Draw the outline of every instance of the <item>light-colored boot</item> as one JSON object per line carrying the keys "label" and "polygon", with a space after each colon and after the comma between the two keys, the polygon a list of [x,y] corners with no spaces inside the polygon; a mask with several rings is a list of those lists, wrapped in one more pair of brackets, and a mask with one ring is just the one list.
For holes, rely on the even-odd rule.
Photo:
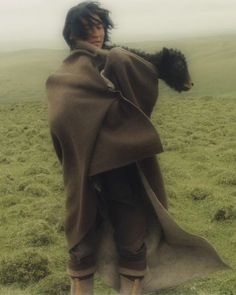
{"label": "light-colored boot", "polygon": [[93,295],[94,287],[94,280],[93,276],[86,279],[80,280],[80,279],[75,277],[71,277],[71,295]]}
{"label": "light-colored boot", "polygon": [[134,281],[129,279],[124,276],[120,275],[120,295],[141,295],[142,285],[142,279],[138,278],[137,277]]}

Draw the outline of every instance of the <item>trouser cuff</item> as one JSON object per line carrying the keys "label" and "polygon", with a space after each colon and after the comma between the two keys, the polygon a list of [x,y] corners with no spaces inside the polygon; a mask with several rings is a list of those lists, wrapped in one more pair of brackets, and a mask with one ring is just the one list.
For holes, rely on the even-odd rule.
{"label": "trouser cuff", "polygon": [[66,270],[67,274],[71,277],[83,277],[85,276],[94,274],[97,268],[96,266],[91,267],[86,269],[80,270],[76,270],[72,269],[67,266]]}
{"label": "trouser cuff", "polygon": [[121,274],[131,276],[140,277],[144,277],[145,273],[146,273],[146,269],[141,270],[137,270],[123,267],[119,266],[121,267],[118,267],[118,272]]}

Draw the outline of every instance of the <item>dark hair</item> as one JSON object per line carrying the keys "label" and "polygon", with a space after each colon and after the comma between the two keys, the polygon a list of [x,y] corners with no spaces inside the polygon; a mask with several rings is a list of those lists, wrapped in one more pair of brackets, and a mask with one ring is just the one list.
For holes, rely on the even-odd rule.
{"label": "dark hair", "polygon": [[82,21],[86,19],[88,27],[91,28],[96,22],[92,15],[93,14],[99,16],[101,20],[105,30],[104,43],[109,42],[109,31],[115,26],[109,16],[110,11],[106,9],[101,8],[100,3],[96,1],[84,1],[73,7],[68,11],[65,21],[63,32],[63,36],[66,42],[72,50],[74,46],[74,41],[71,37],[72,35],[77,38],[86,39],[88,35],[88,29],[86,30],[84,25]]}

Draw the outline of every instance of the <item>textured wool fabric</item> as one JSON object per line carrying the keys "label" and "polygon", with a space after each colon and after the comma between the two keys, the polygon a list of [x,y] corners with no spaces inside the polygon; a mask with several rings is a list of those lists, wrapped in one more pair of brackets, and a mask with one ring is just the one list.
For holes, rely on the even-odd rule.
{"label": "textured wool fabric", "polygon": [[[203,276],[211,272],[230,268],[221,259],[214,248],[205,239],[187,232],[180,227],[168,213],[167,198],[157,156],[163,149],[159,136],[150,118],[158,97],[158,72],[152,64],[132,53],[118,47],[110,50],[100,49],[84,41],[79,41],[76,48],[63,62],[59,69],[49,77],[46,84],[48,99],[50,131],[57,156],[62,164],[66,198],[65,232],[69,250],[79,243],[93,225],[96,219],[97,200],[95,191],[91,181],[91,177],[101,172],[120,167],[134,162],[137,169],[137,174],[143,186],[140,191],[147,206],[144,207],[148,214],[148,229],[145,242],[147,246],[147,268],[143,283],[143,291],[147,292],[175,286],[195,277]],[[113,237],[113,228],[108,218],[99,228],[98,235],[97,271],[106,283],[119,291],[119,271],[117,263],[118,259]],[[67,268],[69,275],[77,275]]]}

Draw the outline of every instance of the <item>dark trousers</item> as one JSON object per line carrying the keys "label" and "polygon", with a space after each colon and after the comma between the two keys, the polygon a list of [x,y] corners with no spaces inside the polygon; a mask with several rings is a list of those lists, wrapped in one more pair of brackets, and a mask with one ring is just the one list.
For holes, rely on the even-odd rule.
{"label": "dark trousers", "polygon": [[70,254],[70,258],[69,267],[75,270],[78,276],[84,276],[93,273],[96,268],[96,230],[100,222],[107,216],[110,220],[114,228],[114,240],[116,245],[119,258],[119,273],[134,276],[143,276],[146,268],[146,246],[144,241],[146,232],[146,212],[144,203],[140,193],[140,179],[133,163],[126,166],[107,171],[96,175],[92,177],[92,181],[97,192],[98,201],[97,222],[77,246],[73,248]]}

